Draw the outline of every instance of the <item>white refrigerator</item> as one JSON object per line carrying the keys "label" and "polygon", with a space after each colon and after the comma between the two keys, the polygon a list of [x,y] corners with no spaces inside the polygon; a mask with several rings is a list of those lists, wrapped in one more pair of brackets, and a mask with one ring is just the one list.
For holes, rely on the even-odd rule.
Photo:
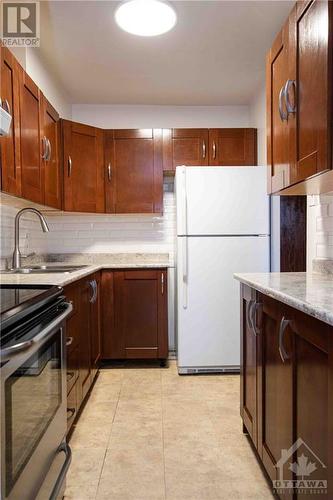
{"label": "white refrigerator", "polygon": [[177,167],[176,176],[177,249],[176,256],[177,282],[176,337],[178,372],[182,374],[208,372],[230,372],[239,370],[240,362],[240,300],[239,283],[233,279],[234,272],[268,272],[270,268],[270,207],[269,198],[266,193],[266,167]]}

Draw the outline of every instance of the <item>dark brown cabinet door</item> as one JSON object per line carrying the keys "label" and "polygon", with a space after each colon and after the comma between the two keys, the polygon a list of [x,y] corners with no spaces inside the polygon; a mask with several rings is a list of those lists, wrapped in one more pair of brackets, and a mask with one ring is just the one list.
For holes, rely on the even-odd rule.
{"label": "dark brown cabinet door", "polygon": [[83,280],[80,282],[79,295],[79,338],[79,401],[83,400],[88,392],[91,384],[91,353],[90,318],[90,302],[93,292],[88,280]]}
{"label": "dark brown cabinet door", "polygon": [[42,163],[44,183],[44,204],[55,208],[61,208],[61,171],[59,157],[59,150],[60,128],[59,115],[43,95],[41,97],[41,132],[42,154]]}
{"label": "dark brown cabinet door", "polygon": [[332,84],[331,63],[331,50],[332,40],[331,33],[332,29],[333,7],[332,2],[325,0],[314,0],[307,2],[298,2],[290,18],[290,34],[289,49],[290,65],[293,69],[290,88],[290,99],[296,110],[296,119],[293,123],[293,134],[295,161],[291,180],[293,184],[332,167],[331,146],[331,128],[332,114],[331,89]]}
{"label": "dark brown cabinet door", "polygon": [[63,160],[64,170],[63,176],[64,186],[64,209],[68,211],[87,212],[104,212],[104,182],[103,159],[103,131],[93,127],[68,121],[63,121],[63,150],[64,156]]}
{"label": "dark brown cabinet door", "polygon": [[257,448],[258,420],[257,394],[258,376],[257,372],[259,363],[259,346],[257,346],[257,336],[261,333],[254,315],[257,302],[257,293],[246,285],[242,285],[241,300],[241,414],[244,425],[252,440]]}
{"label": "dark brown cabinet door", "polygon": [[209,129],[209,165],[214,166],[251,166],[257,164],[257,133],[256,129],[248,128],[223,128],[219,129]]}
{"label": "dark brown cabinet door", "polygon": [[[304,443],[296,450],[295,457],[289,461],[302,464],[302,455],[306,455],[310,462],[315,462],[316,468],[307,479],[312,480],[327,481],[330,493],[316,494],[319,499],[331,498],[333,489],[333,474],[330,456],[332,452],[332,423],[329,411],[330,397],[330,384],[332,368],[332,351],[330,351],[330,337],[332,333],[328,325],[294,310],[284,307],[284,315],[286,319],[291,321],[290,327],[293,334],[294,366],[294,384],[295,388],[294,407],[294,432],[295,440],[301,438]],[[296,499],[305,499],[309,496],[308,492],[299,492]],[[302,479],[300,474],[294,479]]]}
{"label": "dark brown cabinet door", "polygon": [[267,56],[266,65],[267,128],[267,154],[268,176],[268,193],[274,193],[289,185],[289,169],[290,165],[289,134],[291,122],[295,120],[294,116],[287,113],[284,94],[284,90],[288,77],[289,70],[288,63],[288,52],[289,24],[288,20],[284,27],[275,39],[274,43]]}
{"label": "dark brown cabinet door", "polygon": [[106,212],[123,213],[161,213],[163,209],[163,178],[162,155],[162,129],[137,129],[135,130],[115,130],[106,132],[105,171],[106,199]]}
{"label": "dark brown cabinet door", "polygon": [[25,72],[22,72],[20,87],[20,145],[21,161],[22,183],[22,196],[27,199],[37,203],[44,203],[44,194],[42,164],[41,153],[41,141],[40,132],[41,128],[40,117],[41,94],[37,86]]}
{"label": "dark brown cabinet door", "polygon": [[2,106],[12,115],[12,119],[9,136],[1,137],[1,189],[11,194],[21,196],[21,174],[20,141],[20,123],[19,92],[22,68],[19,65],[14,57],[8,49],[0,46],[1,58],[1,88],[0,95]]}
{"label": "dark brown cabinet door", "polygon": [[121,358],[136,359],[142,358],[159,359],[167,359],[168,351],[167,310],[167,271],[163,270],[129,270],[110,272],[103,272],[102,284],[103,290],[102,314],[103,318],[103,357],[113,359]]}
{"label": "dark brown cabinet door", "polygon": [[175,170],[177,166],[187,165],[190,166],[204,166],[208,165],[209,152],[208,137],[208,129],[192,128],[194,129],[172,129],[172,146],[171,150],[172,156],[172,170]]}
{"label": "dark brown cabinet door", "polygon": [[90,286],[92,290],[92,295],[90,299],[90,327],[91,349],[91,360],[92,382],[97,372],[98,365],[101,355],[101,339],[100,316],[100,305],[101,301],[100,296],[100,273],[95,273],[92,278]]}
{"label": "dark brown cabinet door", "polygon": [[[264,465],[271,479],[279,480],[278,471],[276,466],[281,457],[282,450],[288,450],[292,445],[294,440],[293,427],[293,380],[292,351],[292,333],[289,325],[285,328],[283,338],[279,338],[279,332],[282,316],[279,303],[263,295],[262,301],[263,305],[261,347],[262,378],[261,393],[259,394],[262,417],[258,443],[259,451]],[[292,472],[286,468],[284,472],[284,479],[292,480]],[[282,358],[283,354],[279,350],[279,346],[284,348],[284,361]]]}

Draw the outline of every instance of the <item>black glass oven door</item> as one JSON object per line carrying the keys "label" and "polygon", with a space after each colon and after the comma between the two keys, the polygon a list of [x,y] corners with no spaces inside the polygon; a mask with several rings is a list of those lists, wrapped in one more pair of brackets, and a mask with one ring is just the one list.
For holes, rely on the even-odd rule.
{"label": "black glass oven door", "polygon": [[24,362],[5,381],[4,389],[5,405],[5,460],[6,482],[6,496],[8,496],[34,452],[49,427],[63,400],[62,387],[62,337],[60,328],[55,334]]}

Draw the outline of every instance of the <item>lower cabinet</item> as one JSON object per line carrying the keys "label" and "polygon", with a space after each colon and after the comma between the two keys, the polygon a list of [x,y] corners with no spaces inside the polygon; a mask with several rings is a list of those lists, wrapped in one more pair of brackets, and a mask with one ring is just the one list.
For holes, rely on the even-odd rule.
{"label": "lower cabinet", "polygon": [[[278,498],[300,499],[312,497],[312,493],[318,499],[333,498],[333,327],[260,293],[242,284],[241,301],[242,318],[241,323],[242,346],[241,375],[241,413],[244,429],[249,435],[268,475],[274,484]],[[322,488],[327,480],[327,492]]]}
{"label": "lower cabinet", "polygon": [[167,269],[131,269],[116,271],[103,271],[102,276],[102,358],[107,359],[166,359],[168,355],[167,301]]}
{"label": "lower cabinet", "polygon": [[65,287],[64,292],[68,300],[72,301],[73,305],[73,312],[67,322],[67,397],[67,414],[68,430],[70,429],[76,417],[81,405],[89,390],[97,373],[98,362],[100,357],[100,315],[99,306],[100,302],[99,291],[100,273],[96,273]]}

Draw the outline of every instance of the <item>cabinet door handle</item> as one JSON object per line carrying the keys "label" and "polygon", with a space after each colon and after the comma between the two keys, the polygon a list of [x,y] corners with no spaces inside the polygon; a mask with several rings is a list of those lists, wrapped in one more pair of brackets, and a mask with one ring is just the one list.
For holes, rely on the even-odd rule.
{"label": "cabinet door handle", "polygon": [[94,294],[93,299],[93,303],[95,303],[97,299],[98,291],[97,283],[95,279],[93,281]]}
{"label": "cabinet door handle", "polygon": [[68,156],[68,177],[70,177],[72,173],[72,161],[71,156]]}
{"label": "cabinet door handle", "polygon": [[253,300],[249,300],[251,301],[247,302],[246,313],[246,320],[247,326],[249,330],[253,329],[253,326],[251,322],[251,314],[252,308],[254,304],[254,302]]}
{"label": "cabinet door handle", "polygon": [[89,281],[89,285],[91,289],[92,294],[91,295],[89,301],[91,303],[95,302],[94,301],[95,294],[94,281]]}
{"label": "cabinet door handle", "polygon": [[216,144],[214,140],[213,143],[213,147],[212,145],[213,154],[213,158],[215,161],[216,157]]}
{"label": "cabinet door handle", "polygon": [[205,159],[206,157],[206,144],[204,140],[203,139],[202,148],[202,158]]}
{"label": "cabinet door handle", "polygon": [[258,336],[260,333],[260,328],[257,327],[257,311],[258,311],[262,308],[262,304],[257,302],[254,302],[251,312],[251,322],[255,336]]}
{"label": "cabinet door handle", "polygon": [[285,331],[287,327],[291,322],[290,320],[285,319],[285,317],[282,317],[280,324],[279,333],[279,351],[282,362],[285,363],[286,360],[290,359],[290,357],[286,351],[284,347],[284,337]]}
{"label": "cabinet door handle", "polygon": [[279,96],[279,111],[280,117],[282,121],[286,121],[288,117],[288,113],[286,113],[283,109],[283,105],[282,101],[283,97],[285,100],[285,87],[283,86],[280,91]]}
{"label": "cabinet door handle", "polygon": [[107,168],[108,180],[110,183],[112,179],[112,172],[111,163],[109,163]]}
{"label": "cabinet door handle", "polygon": [[48,149],[47,138],[44,136],[42,139],[42,154],[41,158],[46,161],[47,161],[48,157]]}
{"label": "cabinet door handle", "polygon": [[67,337],[66,342],[66,346],[70,346],[73,342],[74,338],[73,340],[73,337]]}
{"label": "cabinet door handle", "polygon": [[162,271],[161,278],[161,294],[164,295],[164,274]]}
{"label": "cabinet door handle", "polygon": [[47,155],[47,161],[50,161],[51,160],[52,150],[51,144],[49,139],[47,137],[47,147],[48,145],[47,150],[48,154]]}
{"label": "cabinet door handle", "polygon": [[289,90],[291,85],[293,86],[294,90],[294,95],[296,98],[296,82],[297,81],[288,79],[284,87],[284,95],[287,113],[287,115],[296,113],[296,99],[293,107],[292,104],[291,106],[289,99]]}

